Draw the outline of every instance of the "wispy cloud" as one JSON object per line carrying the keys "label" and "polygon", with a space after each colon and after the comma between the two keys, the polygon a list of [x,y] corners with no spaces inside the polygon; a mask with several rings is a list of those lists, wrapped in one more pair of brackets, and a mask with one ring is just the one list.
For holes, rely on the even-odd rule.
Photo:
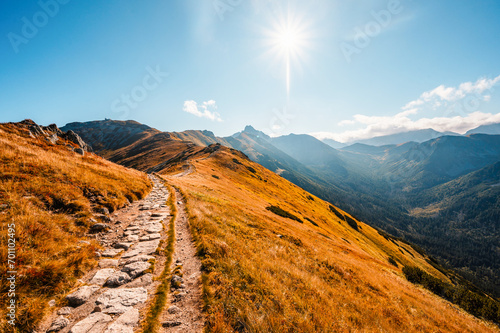
{"label": "wispy cloud", "polygon": [[[500,114],[485,113],[478,110],[480,103],[490,101],[494,86],[500,82],[500,75],[492,79],[483,78],[473,82],[465,82],[456,87],[448,87],[441,85],[432,90],[422,93],[419,98],[406,104],[402,107],[402,111],[392,116],[368,116],[360,114],[354,115],[353,119],[342,120],[338,125],[351,127],[357,125],[363,127],[352,130],[347,130],[341,133],[323,132],[310,133],[319,139],[332,139],[342,142],[350,142],[374,137],[430,128],[442,132],[453,132],[462,134],[481,125],[486,125],[500,122]],[[430,110],[435,114],[441,110],[441,116],[433,117],[415,117],[424,110]]]}
{"label": "wispy cloud", "polygon": [[492,89],[496,84],[500,82],[500,75],[493,79],[482,78],[474,82],[465,82],[456,87],[448,87],[441,85],[432,90],[425,92],[416,100],[410,102],[402,108],[406,110],[417,108],[418,109],[426,105],[429,105],[433,107],[439,107],[448,102],[455,102],[466,98],[471,95],[480,99],[487,101],[489,101],[489,96],[485,94]]}
{"label": "wispy cloud", "polygon": [[380,136],[400,133],[402,132],[432,128],[437,131],[444,132],[453,132],[462,134],[481,125],[500,123],[500,114],[485,113],[478,111],[465,116],[425,118],[416,120],[412,120],[401,113],[391,117],[369,117],[360,115],[354,116],[368,126],[361,129],[348,131],[340,133],[322,132],[310,133],[318,139],[333,139],[340,142],[350,142]]}
{"label": "wispy cloud", "polygon": [[183,111],[194,115],[198,117],[205,118],[215,121],[221,122],[222,120],[219,113],[216,112],[217,108],[216,102],[213,100],[211,100],[204,102],[200,105],[194,100],[189,100],[184,102]]}

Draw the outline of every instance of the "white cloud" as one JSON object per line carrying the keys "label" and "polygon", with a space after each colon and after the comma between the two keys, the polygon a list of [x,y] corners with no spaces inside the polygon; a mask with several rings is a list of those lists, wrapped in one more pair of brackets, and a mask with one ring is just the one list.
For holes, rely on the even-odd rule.
{"label": "white cloud", "polygon": [[219,113],[216,112],[217,108],[216,102],[213,100],[211,100],[204,102],[199,106],[196,101],[192,100],[184,101],[183,111],[194,115],[198,117],[207,118],[213,121],[221,122],[222,120]]}
{"label": "white cloud", "polygon": [[[379,136],[395,134],[402,132],[432,128],[437,131],[444,132],[450,131],[462,134],[481,125],[500,123],[500,114],[484,113],[478,110],[481,102],[490,102],[494,85],[500,82],[500,75],[493,79],[482,78],[474,82],[465,82],[456,87],[448,87],[441,85],[434,89],[423,93],[419,98],[406,104],[399,113],[392,116],[369,116],[358,114],[353,116],[353,119],[343,120],[337,124],[341,126],[365,125],[362,128],[345,131],[341,133],[318,132],[310,134],[320,139],[333,139],[340,142],[350,142]],[[414,116],[425,110],[435,114],[441,110],[441,116],[419,118]]]}
{"label": "white cloud", "polygon": [[500,113],[497,114],[485,113],[477,111],[466,116],[423,118],[416,120],[412,120],[405,115],[404,112],[391,117],[371,117],[356,115],[354,119],[361,120],[360,122],[367,125],[365,128],[348,131],[341,133],[321,132],[311,133],[311,135],[321,140],[326,139],[333,139],[340,142],[350,142],[379,136],[395,134],[408,131],[418,130],[431,128],[437,131],[444,132],[454,132],[462,134],[481,125],[500,123]]}
{"label": "white cloud", "polygon": [[432,90],[425,92],[417,99],[406,104],[403,108],[403,110],[412,109],[417,107],[421,107],[427,104],[433,107],[439,107],[450,103],[451,102],[456,102],[472,95],[479,99],[485,99],[484,93],[492,89],[496,84],[500,82],[500,75],[493,79],[488,79],[484,78],[480,79],[475,82],[465,82],[456,87],[448,87],[441,85]]}

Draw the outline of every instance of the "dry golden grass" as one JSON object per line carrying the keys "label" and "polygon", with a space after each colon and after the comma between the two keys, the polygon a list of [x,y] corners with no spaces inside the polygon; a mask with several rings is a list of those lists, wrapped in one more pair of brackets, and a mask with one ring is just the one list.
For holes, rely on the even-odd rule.
{"label": "dry golden grass", "polygon": [[[386,239],[371,227],[358,221],[359,233],[330,211],[329,204],[315,197],[266,169],[245,159],[241,154],[223,147],[214,154],[194,157],[190,162],[196,171],[183,177],[164,176],[168,182],[180,188],[185,193],[191,224],[203,265],[204,303],[207,319],[206,332],[462,332],[498,332],[496,327],[475,318],[429,292],[406,281],[401,272],[402,265],[417,266],[435,276],[446,280],[442,274],[426,262],[424,257],[408,245],[395,240]],[[279,216],[265,209],[271,205],[277,206],[301,219],[303,223]],[[389,264],[388,257],[395,258],[399,268]],[[179,172],[171,169],[171,175]]]}
{"label": "dry golden grass", "polygon": [[[98,245],[94,242],[83,242],[93,210],[98,207],[106,207],[112,211],[125,204],[127,200],[134,200],[143,196],[148,192],[151,185],[145,174],[113,164],[93,154],[78,155],[65,147],[66,142],[56,145],[49,144],[43,139],[30,138],[27,131],[22,125],[8,124],[0,124],[0,237],[1,241],[0,254],[2,260],[1,277],[7,276],[7,251],[8,225],[15,224],[16,234],[16,256],[15,260],[17,273],[16,286],[17,316],[17,326],[13,329],[6,321],[6,306],[0,307],[0,331],[5,332],[30,332],[43,316],[49,300],[54,299],[59,302],[75,281],[95,264],[95,251]],[[3,291],[7,290],[7,280],[3,277],[0,284]],[[1,303],[7,304],[7,294],[2,292]]]}

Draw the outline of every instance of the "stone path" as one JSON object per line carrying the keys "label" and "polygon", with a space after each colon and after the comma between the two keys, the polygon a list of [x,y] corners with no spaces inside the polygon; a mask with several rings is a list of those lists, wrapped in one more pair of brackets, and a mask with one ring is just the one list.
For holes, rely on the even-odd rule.
{"label": "stone path", "polygon": [[189,227],[189,222],[185,207],[185,203],[180,193],[176,190],[175,192],[176,198],[175,202],[177,210],[177,215],[175,221],[176,242],[171,269],[173,273],[171,284],[172,287],[169,299],[170,306],[165,309],[160,318],[162,325],[160,332],[184,332],[195,333],[203,331],[204,323],[204,318],[202,312],[201,262],[196,255],[196,250]]}
{"label": "stone path", "polygon": [[149,176],[154,184],[152,191],[147,197],[114,214],[109,220],[102,232],[97,237],[106,250],[100,252],[101,257],[98,268],[90,273],[79,282],[80,286],[66,296],[69,306],[59,309],[47,320],[41,326],[39,332],[84,333],[131,333],[136,330],[145,312],[147,303],[153,299],[155,291],[160,283],[152,278],[159,276],[164,266],[165,258],[156,254],[160,241],[166,239],[170,212],[166,203],[170,192],[157,177]]}

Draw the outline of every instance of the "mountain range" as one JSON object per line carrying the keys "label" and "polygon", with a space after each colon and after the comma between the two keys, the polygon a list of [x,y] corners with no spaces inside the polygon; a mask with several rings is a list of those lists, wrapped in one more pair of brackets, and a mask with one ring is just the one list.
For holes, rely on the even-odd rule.
{"label": "mountain range", "polygon": [[[396,145],[408,142],[415,142],[420,143],[444,136],[461,136],[460,134],[453,132],[440,132],[430,128],[426,129],[405,131],[399,133],[379,136],[372,137],[367,139],[363,139],[353,140],[343,143],[330,139],[323,139],[322,141],[327,144],[336,149],[339,149],[356,144],[364,144],[373,146]],[[496,123],[497,124],[483,125],[465,132],[464,136],[472,134],[492,134],[496,135],[500,134],[500,124]]]}
{"label": "mountain range", "polygon": [[[67,124],[62,130],[74,130],[99,153],[115,162],[147,171],[157,171],[166,165],[183,158],[186,148],[190,152],[217,143],[243,152],[252,160],[317,196],[335,205],[374,226],[386,230],[395,236],[405,238],[423,247],[445,265],[458,270],[470,280],[498,296],[500,292],[500,251],[498,244],[500,215],[496,184],[497,170],[494,166],[500,159],[500,135],[471,134],[467,136],[449,135],[440,136],[437,132],[423,131],[391,137],[406,140],[416,135],[422,140],[428,135],[437,137],[427,141],[375,146],[359,143],[338,150],[311,136],[292,134],[274,138],[249,126],[240,132],[228,137],[217,137],[213,132],[192,130],[181,132],[164,133],[134,122],[108,121]],[[462,187],[458,194],[447,196],[459,183]],[[113,139],[108,139],[100,133],[107,132],[111,127]],[[473,178],[477,184],[466,187]],[[147,166],[141,165],[145,159],[149,161]],[[134,133],[134,140],[130,140],[129,133]],[[488,174],[490,178],[484,179],[480,176]],[[466,201],[462,193],[467,193]]]}
{"label": "mountain range", "polygon": [[[494,198],[498,198],[499,162],[482,167],[480,162],[472,164],[478,170],[469,172],[469,166],[463,168],[461,176],[445,175],[454,179],[428,188],[419,188],[421,172],[435,173],[433,154],[441,152],[437,147],[444,144],[465,147],[462,157],[473,153],[489,161],[496,149],[476,151],[479,144],[496,144],[493,136],[471,136],[471,143],[436,139],[420,158],[404,155],[421,144],[383,147],[358,146],[364,153],[336,150],[311,137],[298,135],[271,138],[249,126],[232,137],[219,138],[209,131],[162,132],[133,121],[102,121],[69,124],[60,130],[55,125],[39,126],[29,120],[19,123],[0,124],[1,151],[0,218],[3,226],[14,222],[20,246],[16,254],[20,301],[16,310],[19,315],[18,331],[33,331],[52,314],[53,326],[73,331],[90,321],[104,330],[108,322],[93,322],[98,317],[121,321],[124,315],[107,318],[100,308],[88,307],[88,318],[79,318],[79,308],[66,302],[71,289],[87,290],[81,279],[96,271],[96,266],[119,261],[97,258],[96,251],[106,247],[118,254],[123,243],[97,242],[100,238],[122,229],[123,221],[115,219],[117,210],[141,218],[147,217],[141,204],[130,212],[130,203],[145,196],[153,186],[144,171],[161,180],[180,201],[168,200],[174,217],[181,206],[185,212],[170,222],[168,238],[161,239],[166,251],[157,250],[147,262],[160,265],[179,238],[176,220],[187,219],[201,265],[200,271],[202,288],[199,306],[203,309],[205,332],[322,332],[351,330],[370,331],[398,331],[497,332],[500,320],[499,302],[452,270],[445,268],[418,246],[375,227],[378,220],[360,218],[361,214],[385,217],[384,225],[415,238],[431,249],[434,241],[443,241],[440,229],[429,236],[424,228],[437,223],[434,216],[453,216],[458,208],[464,211],[453,222],[446,225],[448,236],[474,243],[480,233],[484,244],[497,242]],[[406,189],[392,188],[379,178],[389,166],[399,165],[403,160],[420,170],[414,180],[395,179],[413,186]],[[149,314],[157,311],[155,302],[145,304],[135,320],[138,331],[147,331]],[[465,249],[455,255],[473,272],[475,258]],[[180,293],[175,291],[167,297],[164,310],[171,309]],[[284,178],[304,183],[321,195],[314,195]],[[405,205],[413,202],[414,209],[397,206],[400,194],[405,194]],[[170,291],[170,271],[166,265],[167,276],[158,281]],[[2,330],[8,330],[5,307],[0,309]],[[157,298],[155,281],[148,286],[147,295]],[[482,266],[496,270],[489,258],[484,256]],[[409,224],[387,218],[402,216],[405,212]],[[132,289],[120,288],[102,289],[105,294]],[[359,161],[372,163],[373,169],[358,165]],[[189,262],[175,263],[174,273]],[[82,306],[96,304],[96,296]],[[334,199],[350,209],[330,203]],[[0,252],[7,257],[7,247],[1,247]],[[127,233],[138,228],[135,224],[128,227]],[[1,268],[5,275],[9,269],[5,263]],[[333,199],[325,202],[320,196],[329,196]],[[267,163],[266,168],[252,159]],[[416,229],[423,220],[429,223]]]}

